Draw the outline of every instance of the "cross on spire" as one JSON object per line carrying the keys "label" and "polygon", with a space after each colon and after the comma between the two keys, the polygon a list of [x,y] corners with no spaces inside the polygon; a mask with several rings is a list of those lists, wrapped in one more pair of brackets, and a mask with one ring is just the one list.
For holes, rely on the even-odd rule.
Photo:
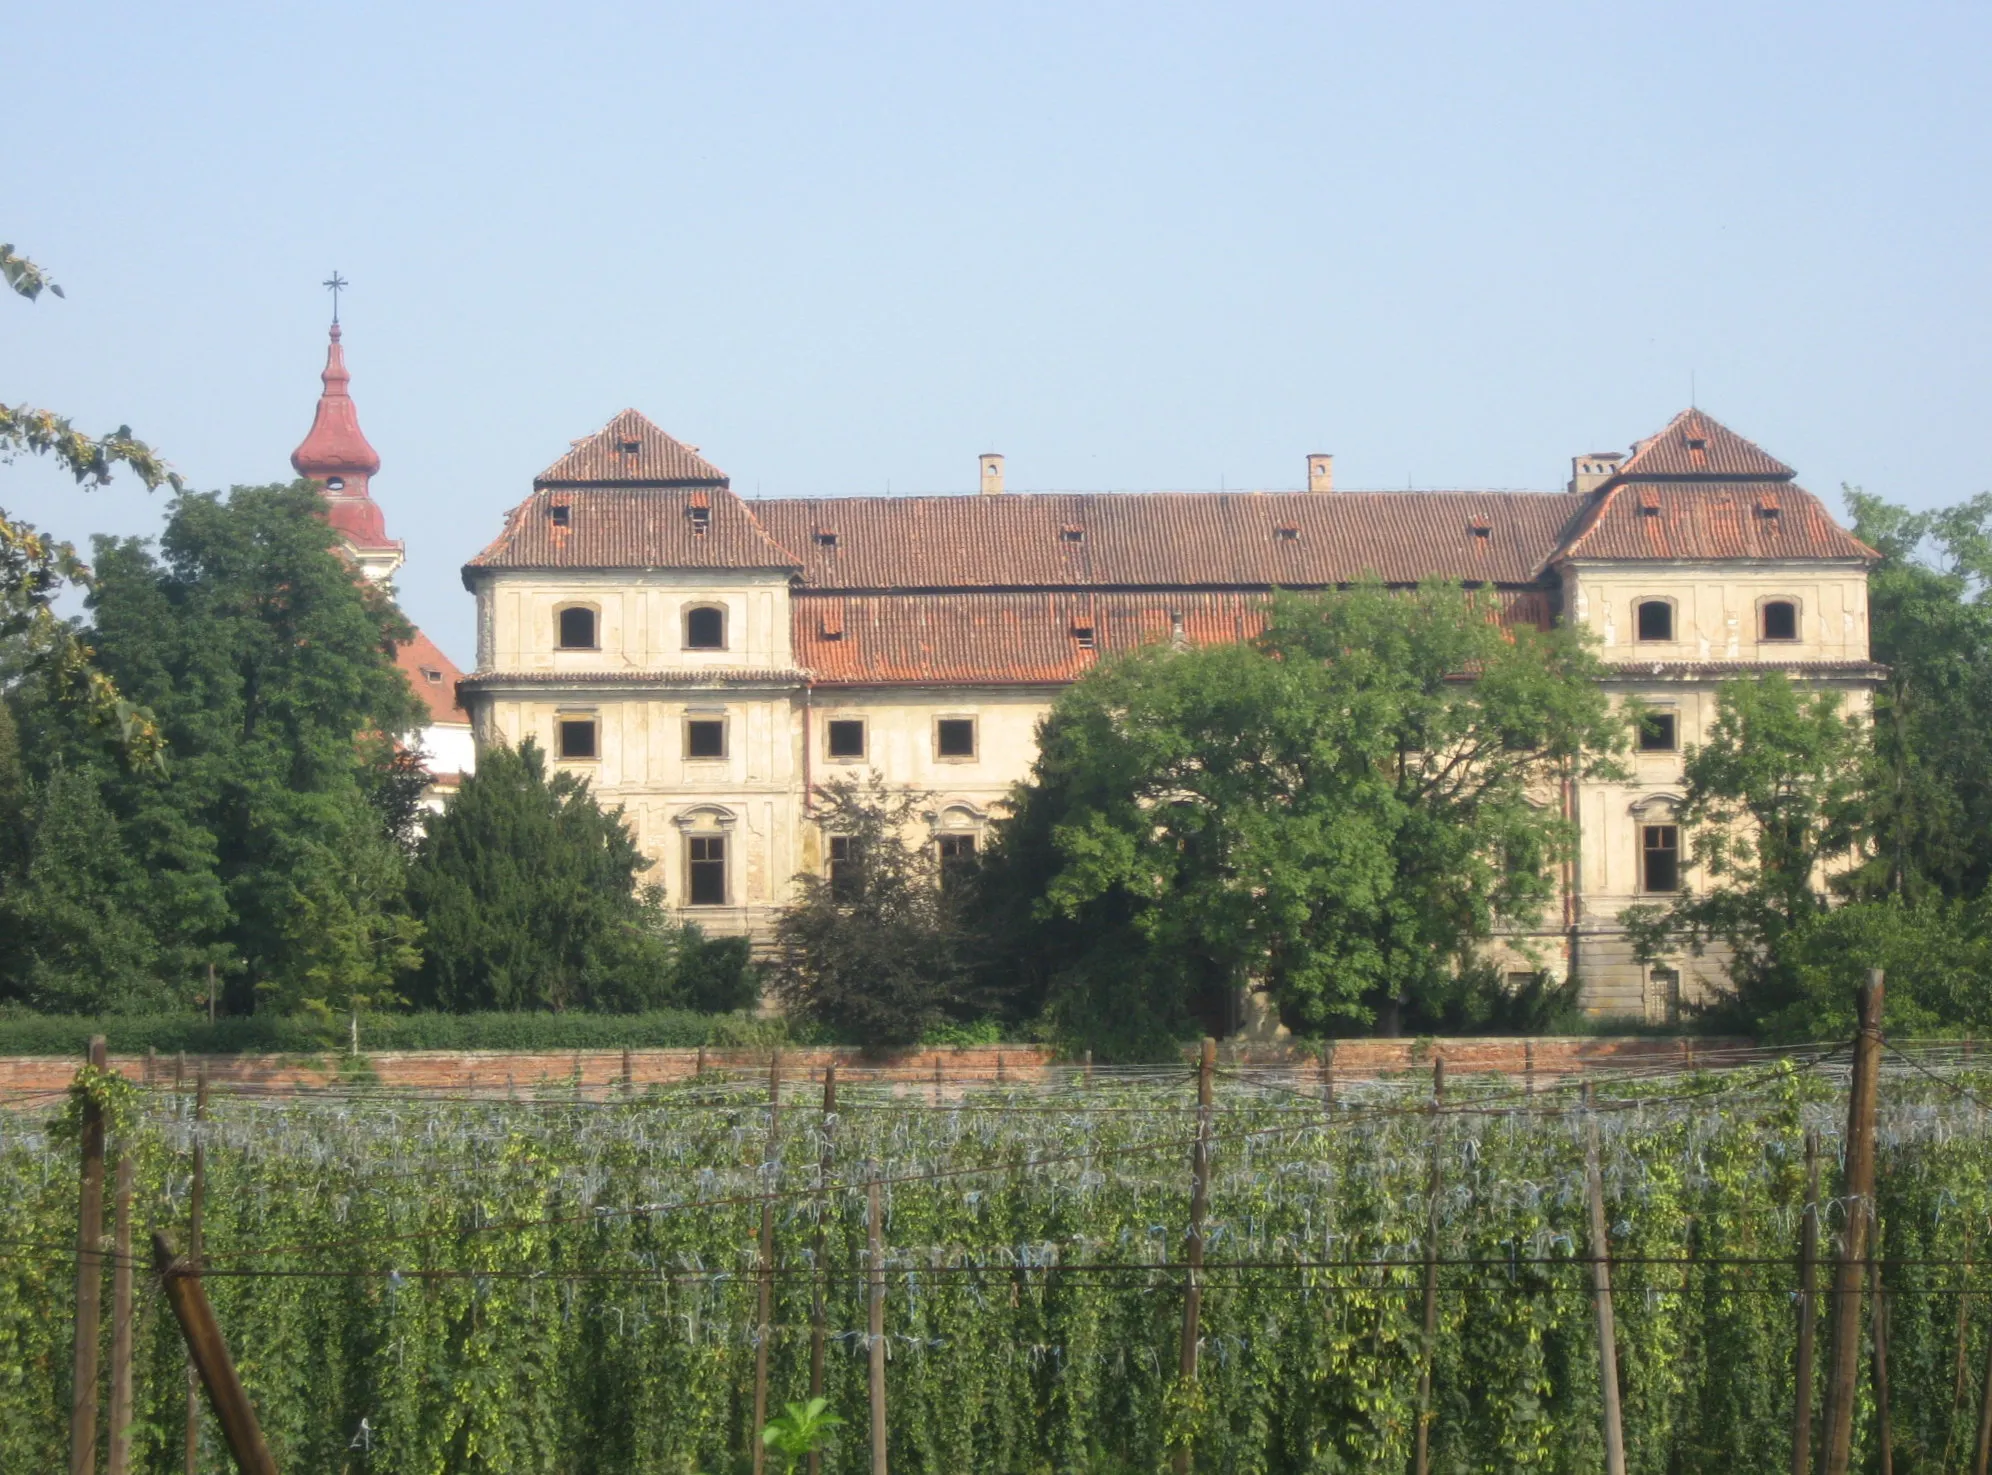
{"label": "cross on spire", "polygon": [[339,313],[338,302],[339,292],[350,284],[335,269],[329,278],[321,284],[331,291],[333,306],[332,322],[335,326],[339,323]]}

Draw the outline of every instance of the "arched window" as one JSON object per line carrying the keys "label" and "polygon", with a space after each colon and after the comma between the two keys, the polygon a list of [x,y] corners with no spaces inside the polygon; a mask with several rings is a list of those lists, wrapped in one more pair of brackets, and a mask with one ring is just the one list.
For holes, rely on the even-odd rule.
{"label": "arched window", "polygon": [[596,610],[586,606],[568,606],[558,611],[558,644],[561,649],[598,649],[597,620]]}
{"label": "arched window", "polygon": [[1761,639],[1768,641],[1788,641],[1798,639],[1798,609],[1795,602],[1788,600],[1768,600],[1761,605]]}
{"label": "arched window", "polygon": [[687,610],[684,618],[685,632],[684,647],[693,650],[722,650],[726,648],[725,611],[718,606],[699,606]]}
{"label": "arched window", "polygon": [[1636,638],[1641,641],[1672,641],[1674,637],[1674,609],[1671,601],[1654,599],[1638,603],[1635,610]]}

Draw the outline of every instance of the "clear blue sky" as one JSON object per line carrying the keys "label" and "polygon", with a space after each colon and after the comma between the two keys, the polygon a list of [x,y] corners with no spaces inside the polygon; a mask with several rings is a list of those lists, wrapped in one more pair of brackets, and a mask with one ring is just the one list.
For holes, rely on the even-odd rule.
{"label": "clear blue sky", "polygon": [[[628,404],[707,452],[748,496],[970,490],[979,451],[1004,451],[1013,489],[1297,486],[1307,451],[1334,451],[1343,486],[1555,487],[1576,451],[1619,446],[1662,425],[1689,397],[1782,457],[1830,499],[1846,481],[1920,507],[1992,488],[1984,430],[1992,382],[1992,7],[1975,4],[864,4],[69,4],[14,19],[0,67],[9,142],[0,174],[0,233],[50,268],[70,297],[0,305],[0,399],[56,406],[93,429],[129,422],[201,486],[280,479],[312,416],[333,267],[352,279],[343,317],[362,422],[386,463],[374,491],[409,552],[402,603],[463,663],[471,657],[472,606],[456,575],[546,463]],[[161,508],[124,479],[88,497],[20,463],[0,470],[0,504],[68,536],[155,529]]]}

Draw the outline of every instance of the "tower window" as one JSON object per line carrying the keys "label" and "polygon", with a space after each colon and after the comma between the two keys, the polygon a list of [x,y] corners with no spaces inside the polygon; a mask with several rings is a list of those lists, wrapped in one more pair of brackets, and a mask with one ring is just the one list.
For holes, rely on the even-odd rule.
{"label": "tower window", "polygon": [[1643,752],[1671,752],[1677,749],[1677,716],[1674,712],[1648,711],[1640,715],[1637,728],[1637,748]]}
{"label": "tower window", "polygon": [[558,636],[560,649],[598,649],[596,611],[584,606],[571,606],[558,611]]}
{"label": "tower window", "polygon": [[1798,620],[1797,607],[1793,602],[1778,600],[1766,602],[1762,607],[1762,639],[1769,641],[1788,641],[1798,639]]}
{"label": "tower window", "polygon": [[688,610],[685,615],[685,648],[695,650],[725,650],[725,610],[715,606],[702,606]]}
{"label": "tower window", "polygon": [[593,717],[561,717],[556,723],[556,741],[557,757],[566,760],[592,760],[598,758],[598,725]]}
{"label": "tower window", "polygon": [[723,718],[693,718],[687,720],[685,754],[688,759],[722,759],[726,757],[726,724]]}
{"label": "tower window", "polygon": [[973,718],[943,718],[937,720],[935,727],[935,751],[938,758],[964,760],[976,757],[976,724]]}
{"label": "tower window", "polygon": [[694,836],[687,837],[687,892],[690,905],[725,906],[727,898],[726,871],[726,841],[724,836]]}
{"label": "tower window", "polygon": [[1673,825],[1647,825],[1641,827],[1642,845],[1642,863],[1641,890],[1650,893],[1672,893],[1679,890],[1680,866],[1678,827]]}
{"label": "tower window", "polygon": [[1636,625],[1637,639],[1641,641],[1671,641],[1674,637],[1674,610],[1672,604],[1663,600],[1649,600],[1640,603],[1636,609]]}
{"label": "tower window", "polygon": [[826,722],[825,743],[827,757],[834,760],[863,760],[866,750],[866,723],[860,719],[836,719]]}
{"label": "tower window", "polygon": [[345,488],[344,478],[336,476],[327,478],[325,485],[328,491],[341,491]]}

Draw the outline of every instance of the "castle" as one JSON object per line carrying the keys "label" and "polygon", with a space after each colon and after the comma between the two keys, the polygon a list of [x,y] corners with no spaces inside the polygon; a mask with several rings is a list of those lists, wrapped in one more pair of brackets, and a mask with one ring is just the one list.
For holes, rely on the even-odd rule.
{"label": "castle", "polygon": [[[1307,456],[1304,492],[1029,494],[1006,491],[1003,458],[983,455],[976,495],[742,500],[720,468],[631,409],[549,465],[462,576],[477,603],[477,667],[454,687],[479,745],[533,740],[626,816],[670,904],[711,931],[767,936],[796,876],[828,866],[826,839],[810,823],[809,794],[829,777],[870,773],[933,797],[924,820],[943,861],[972,858],[1034,757],[1035,727],[1061,689],[1109,655],[1158,641],[1193,645],[1250,638],[1272,589],[1327,589],[1372,575],[1397,586],[1434,578],[1500,590],[1511,620],[1579,622],[1596,633],[1613,695],[1645,704],[1623,781],[1570,780],[1556,796],[1581,837],[1562,877],[1561,904],[1501,949],[1513,973],[1577,974],[1590,1012],[1670,1021],[1710,983],[1715,963],[1686,957],[1646,966],[1633,957],[1619,914],[1695,883],[1674,814],[1682,796],[1682,753],[1713,722],[1719,681],[1752,670],[1778,669],[1864,709],[1881,670],[1869,660],[1867,572],[1875,553],[1843,529],[1783,463],[1695,408],[1625,452],[1578,455],[1562,491],[1339,491],[1329,455]],[[332,516],[367,569],[399,563],[355,474],[372,450],[305,457],[296,465],[326,488]]]}

